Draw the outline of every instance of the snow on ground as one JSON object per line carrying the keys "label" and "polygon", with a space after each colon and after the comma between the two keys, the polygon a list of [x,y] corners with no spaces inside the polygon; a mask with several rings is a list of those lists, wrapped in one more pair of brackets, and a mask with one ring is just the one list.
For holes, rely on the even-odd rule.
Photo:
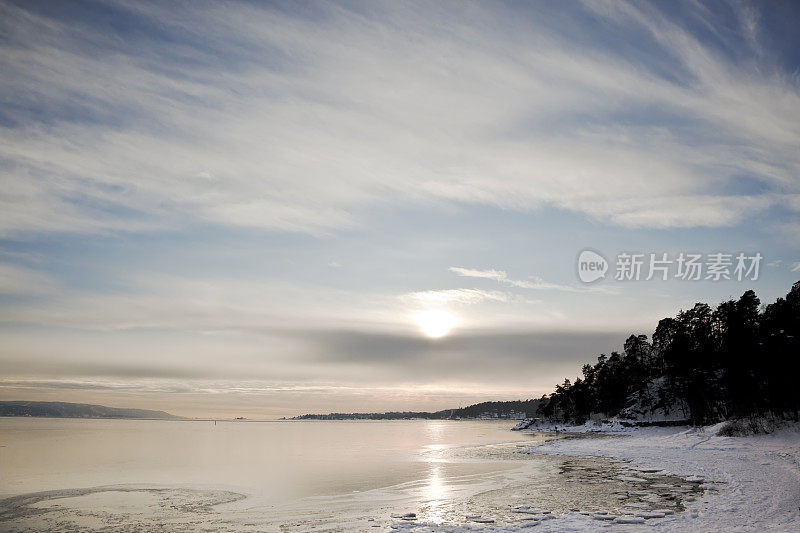
{"label": "snow on ground", "polygon": [[[637,516],[605,520],[587,513],[567,512],[558,517],[536,516],[529,522],[503,528],[494,531],[527,531],[530,527],[539,532],[586,531],[710,531],[800,531],[800,425],[791,426],[772,434],[743,437],[724,437],[715,435],[722,424],[701,428],[671,427],[624,428],[617,424],[598,427],[590,425],[558,429],[570,434],[597,432],[617,434],[619,438],[571,438],[553,441],[531,449],[528,453],[579,456],[602,456],[630,462],[631,468],[645,472],[659,471],[680,476],[707,489],[700,498],[684,502],[687,511],[658,517],[656,512],[651,517]],[[402,521],[391,525],[398,530],[450,532],[487,531],[487,525],[445,526]]]}

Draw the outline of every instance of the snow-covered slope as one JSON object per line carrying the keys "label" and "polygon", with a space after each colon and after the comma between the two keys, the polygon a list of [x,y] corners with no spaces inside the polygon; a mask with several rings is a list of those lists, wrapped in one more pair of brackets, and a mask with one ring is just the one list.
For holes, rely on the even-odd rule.
{"label": "snow-covered slope", "polygon": [[638,422],[667,422],[686,421],[691,418],[691,410],[685,401],[674,396],[667,385],[665,377],[661,377],[649,382],[639,391],[629,397],[629,405],[620,411],[618,417]]}

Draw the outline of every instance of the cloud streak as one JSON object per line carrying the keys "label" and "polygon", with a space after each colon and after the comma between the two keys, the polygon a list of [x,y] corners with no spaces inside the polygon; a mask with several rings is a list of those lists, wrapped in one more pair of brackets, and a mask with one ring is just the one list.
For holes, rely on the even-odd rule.
{"label": "cloud streak", "polygon": [[403,299],[414,301],[424,305],[444,305],[452,303],[461,304],[473,304],[485,301],[490,301],[505,302],[509,300],[509,295],[500,291],[487,291],[476,289],[465,289],[460,289],[432,290],[414,292],[404,296]]}
{"label": "cloud streak", "polygon": [[[137,31],[130,35],[109,33],[103,20],[67,21],[18,5],[3,5],[2,95],[6,103],[1,129],[4,184],[0,233],[145,231],[195,222],[274,231],[322,234],[360,225],[367,205],[478,204],[521,212],[551,205],[623,227],[665,228],[733,225],[781,203],[781,193],[799,193],[800,93],[789,75],[736,62],[648,4],[590,2],[563,15],[541,8],[535,15],[483,4],[321,5],[318,18],[259,5],[197,6],[189,12],[157,4],[120,2],[110,7],[111,16],[126,18]],[[639,55],[609,43],[609,36],[622,28],[645,32]],[[732,196],[723,192],[727,182],[745,173],[765,186],[760,192]],[[754,52],[758,38],[758,16],[745,9],[740,20]],[[608,34],[589,31],[598,22]],[[699,6],[692,17],[708,17]],[[584,29],[585,39],[569,39]]]}
{"label": "cloud streak", "polygon": [[[552,290],[574,292],[582,290],[576,287],[548,282],[538,277],[534,277],[528,280],[520,280],[509,278],[505,271],[492,269],[488,270],[478,270],[459,267],[450,267],[449,270],[459,276],[483,279],[488,279],[500,282],[510,286],[526,289],[543,290]],[[584,291],[593,291],[598,290],[598,287],[587,287]]]}

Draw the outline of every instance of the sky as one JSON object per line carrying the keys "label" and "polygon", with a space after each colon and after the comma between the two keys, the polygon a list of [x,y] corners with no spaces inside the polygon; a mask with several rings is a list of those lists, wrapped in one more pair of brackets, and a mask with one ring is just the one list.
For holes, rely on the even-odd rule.
{"label": "sky", "polygon": [[[179,415],[265,418],[331,411],[439,410],[482,401],[539,397],[602,353],[619,350],[629,334],[651,334],[659,320],[701,301],[714,305],[753,288],[766,304],[785,294],[800,276],[800,6],[792,2],[349,2],[0,2],[0,400],[60,400],[168,410]],[[730,278],[686,280],[671,269],[666,278],[616,279],[620,254],[666,257],[676,270],[679,254],[731,254]],[[606,276],[590,283],[581,281],[577,257],[589,249],[608,261]],[[738,280],[733,269],[738,255],[763,257],[757,272]]]}

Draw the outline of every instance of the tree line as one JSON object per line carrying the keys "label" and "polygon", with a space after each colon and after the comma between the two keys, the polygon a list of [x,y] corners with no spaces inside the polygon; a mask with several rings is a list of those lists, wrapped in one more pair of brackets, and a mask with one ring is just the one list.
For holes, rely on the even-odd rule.
{"label": "tree line", "polygon": [[552,394],[543,396],[537,411],[538,415],[552,421],[581,424],[594,416],[605,417],[630,415],[634,406],[639,413],[647,412],[685,419],[693,424],[711,423],[727,419],[770,414],[779,417],[797,420],[800,407],[800,346],[798,342],[800,331],[800,280],[785,297],[763,307],[754,291],[748,290],[737,300],[723,301],[715,309],[704,303],[697,303],[690,309],[681,311],[674,317],[662,319],[649,340],[646,335],[632,335],[625,341],[623,351],[600,355],[594,365],[584,364],[581,377],[572,382],[567,378]]}
{"label": "tree line", "polygon": [[513,418],[534,416],[539,406],[540,400],[535,399],[528,400],[483,402],[455,409],[448,409],[435,412],[416,412],[412,411],[376,413],[341,413],[319,414],[306,414],[293,418],[299,420],[379,420],[424,419],[439,420],[454,419],[493,418]]}

